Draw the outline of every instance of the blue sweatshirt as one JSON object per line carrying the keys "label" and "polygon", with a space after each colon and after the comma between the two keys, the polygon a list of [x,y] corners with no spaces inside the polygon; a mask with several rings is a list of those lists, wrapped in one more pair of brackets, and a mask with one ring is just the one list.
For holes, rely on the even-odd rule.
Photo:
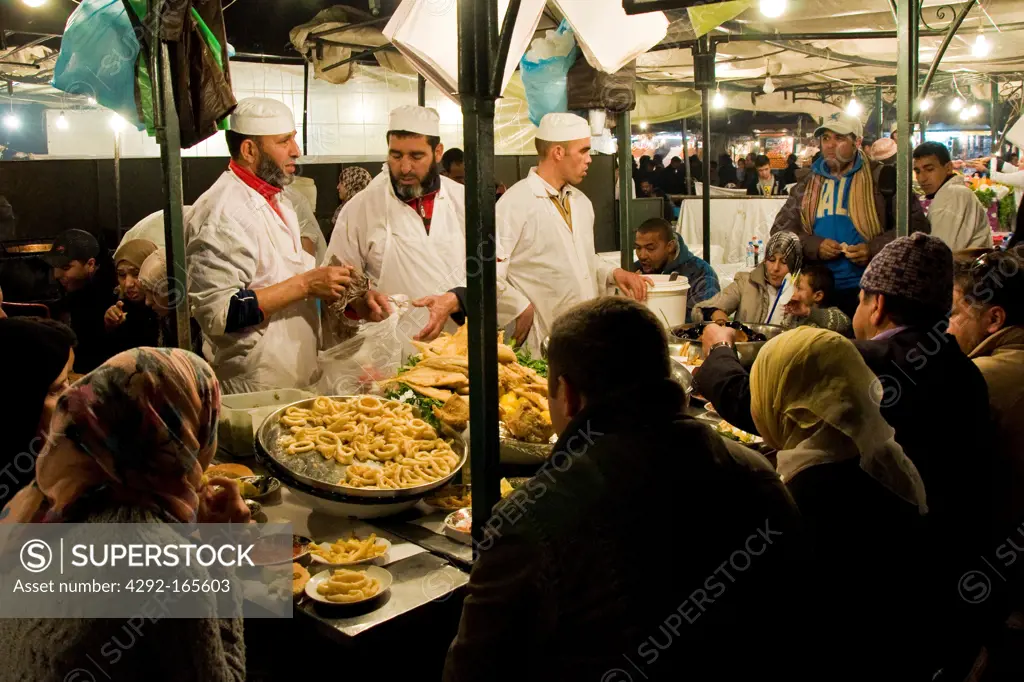
{"label": "blue sweatshirt", "polygon": [[[814,162],[811,170],[824,178],[813,227],[813,233],[818,236],[849,245],[862,244],[866,241],[857,231],[849,215],[849,200],[852,183],[852,176],[863,167],[863,158],[859,153],[852,167],[840,178],[833,176],[827,166],[823,157]],[[825,262],[833,272],[836,290],[846,290],[859,288],[860,280],[865,268],[854,263],[841,254],[837,259]]]}

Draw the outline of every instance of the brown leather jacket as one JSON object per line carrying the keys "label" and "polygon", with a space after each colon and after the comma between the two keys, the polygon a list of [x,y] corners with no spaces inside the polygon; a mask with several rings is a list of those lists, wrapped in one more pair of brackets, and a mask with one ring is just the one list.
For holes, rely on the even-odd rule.
{"label": "brown leather jacket", "polygon": [[[887,244],[895,238],[895,171],[883,173],[883,165],[875,162],[869,162],[874,181],[874,198],[880,224],[884,226],[883,233],[869,242],[872,258]],[[802,226],[800,211],[806,188],[813,174],[813,171],[802,178],[790,192],[788,201],[779,212],[771,229],[770,234],[785,230],[793,232],[800,238],[803,248],[805,261],[818,261],[819,248],[823,238],[814,234],[808,234]],[[921,207],[916,196],[912,193],[910,197],[910,232],[931,232],[930,224]]]}

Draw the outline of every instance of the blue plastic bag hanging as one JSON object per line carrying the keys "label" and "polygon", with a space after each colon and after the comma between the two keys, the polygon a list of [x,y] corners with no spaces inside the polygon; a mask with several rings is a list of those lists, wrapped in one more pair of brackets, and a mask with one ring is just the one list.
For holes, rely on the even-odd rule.
{"label": "blue plastic bag hanging", "polygon": [[563,20],[557,30],[547,32],[546,37],[535,39],[521,61],[521,73],[529,109],[529,117],[534,126],[539,126],[544,115],[554,112],[568,112],[567,80],[568,72],[575,63],[577,52],[574,34],[568,22]]}
{"label": "blue plastic bag hanging", "polygon": [[140,46],[122,0],[83,0],[69,17],[62,40],[60,52],[54,70],[53,87],[73,95],[93,97],[99,104],[118,113],[128,122],[142,130],[144,126],[139,120],[135,97],[135,66]]}

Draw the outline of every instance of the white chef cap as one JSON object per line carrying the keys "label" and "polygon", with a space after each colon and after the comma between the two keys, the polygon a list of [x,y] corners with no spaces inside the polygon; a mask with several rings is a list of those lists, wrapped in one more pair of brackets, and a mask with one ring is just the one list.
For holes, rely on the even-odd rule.
{"label": "white chef cap", "polygon": [[549,113],[543,117],[536,136],[540,140],[550,142],[567,142],[591,137],[591,129],[588,121],[579,116],[568,113]]}
{"label": "white chef cap", "polygon": [[390,114],[389,131],[403,131],[420,134],[430,137],[440,137],[439,122],[439,115],[436,109],[410,105],[395,108]]}
{"label": "white chef cap", "polygon": [[231,115],[229,125],[231,131],[247,136],[281,135],[294,132],[296,128],[294,116],[290,108],[280,101],[267,98],[252,97],[241,100]]}

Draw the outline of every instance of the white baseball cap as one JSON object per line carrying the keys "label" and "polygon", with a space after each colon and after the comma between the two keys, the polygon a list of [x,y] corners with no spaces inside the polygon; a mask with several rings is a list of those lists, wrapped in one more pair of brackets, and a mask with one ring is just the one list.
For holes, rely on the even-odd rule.
{"label": "white baseball cap", "polygon": [[394,109],[390,114],[389,131],[404,131],[424,135],[430,137],[440,137],[439,122],[439,115],[436,109],[411,105],[406,105]]}
{"label": "white baseball cap", "polygon": [[814,132],[814,137],[820,137],[827,130],[842,135],[854,134],[858,138],[863,138],[863,125],[859,118],[838,110],[826,117],[821,125]]}
{"label": "white baseball cap", "polygon": [[579,116],[568,113],[549,113],[543,117],[539,128],[536,134],[537,139],[549,142],[565,142],[591,138],[591,128],[587,120]]}
{"label": "white baseball cap", "polygon": [[281,135],[294,132],[296,128],[294,116],[290,108],[282,102],[268,98],[253,97],[242,99],[230,116],[229,127],[231,131],[244,135],[256,136],[273,135]]}

